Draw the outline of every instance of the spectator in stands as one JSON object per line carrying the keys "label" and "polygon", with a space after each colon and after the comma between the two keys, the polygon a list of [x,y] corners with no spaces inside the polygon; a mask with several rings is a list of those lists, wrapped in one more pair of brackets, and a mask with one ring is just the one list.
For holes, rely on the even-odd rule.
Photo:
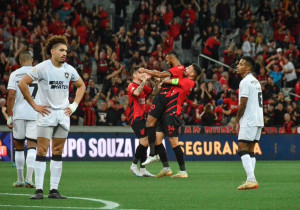
{"label": "spectator in stands", "polygon": [[269,104],[264,110],[264,123],[266,127],[270,127],[274,125],[274,123],[275,111],[274,113],[275,108],[274,104]]}
{"label": "spectator in stands", "polygon": [[106,126],[107,124],[107,112],[108,106],[106,102],[102,102],[98,111],[97,112],[97,120],[96,125],[99,126]]}
{"label": "spectator in stands", "polygon": [[214,73],[212,77],[213,88],[216,92],[217,96],[218,95],[222,92],[222,85],[218,79],[218,78],[217,74]]}
{"label": "spectator in stands", "polygon": [[223,106],[223,101],[222,99],[218,99],[217,101],[217,105],[214,110],[214,114],[215,113],[217,117],[216,122],[216,126],[220,126],[225,124],[223,116],[224,111]]}
{"label": "spectator in stands", "polygon": [[279,71],[280,69],[278,65],[274,63],[276,63],[277,62],[273,60],[273,61],[270,62],[266,67],[267,72],[272,79],[273,77],[274,84],[279,88],[281,88],[282,84],[283,73]]}
{"label": "spectator in stands", "polygon": [[228,28],[229,24],[228,22],[230,18],[231,15],[230,6],[227,2],[226,0],[223,0],[217,4],[216,11],[216,16],[220,21],[220,28]]}
{"label": "spectator in stands", "polygon": [[291,117],[289,113],[285,113],[284,116],[284,123],[282,128],[281,133],[288,134],[296,133],[295,132],[294,123],[291,119]]}
{"label": "spectator in stands", "polygon": [[276,107],[275,109],[274,120],[274,125],[277,126],[282,126],[284,122],[284,115],[285,113],[283,104],[280,102],[279,102]]}
{"label": "spectator in stands", "polygon": [[297,77],[296,72],[294,65],[289,59],[290,58],[283,57],[283,61],[285,62],[280,62],[280,64],[283,70],[282,72],[284,75],[284,79],[286,82],[286,83],[285,87],[294,88],[297,81]]}
{"label": "spectator in stands", "polygon": [[99,47],[100,47],[98,42],[97,42],[95,47],[95,51],[94,55],[95,59],[97,62],[97,83],[99,84],[103,84],[104,78],[106,75],[109,69],[108,68],[108,62],[106,53],[103,49],[99,54]]}
{"label": "spectator in stands", "polygon": [[264,100],[268,99],[272,97],[273,97],[278,94],[280,89],[275,85],[273,81],[274,81],[272,77],[269,77],[267,81],[267,82],[268,83],[263,86],[264,87],[263,92],[263,96]]}
{"label": "spectator in stands", "polygon": [[5,107],[6,103],[6,100],[4,98],[0,98],[0,106],[1,110],[0,119],[0,125],[6,125],[6,120],[8,116],[7,117],[6,109],[6,105]]}
{"label": "spectator in stands", "polygon": [[117,126],[120,121],[121,117],[121,114],[124,113],[124,109],[121,107],[119,102],[117,101],[116,100],[115,104],[110,104],[110,106],[107,111],[107,117],[106,115],[107,121],[107,125],[110,126]]}
{"label": "spectator in stands", "polygon": [[245,56],[255,56],[256,48],[254,40],[254,36],[249,36],[249,38],[245,38],[247,39],[243,42],[242,48],[244,57]]}
{"label": "spectator in stands", "polygon": [[215,125],[215,121],[218,119],[216,115],[213,111],[213,106],[209,103],[205,105],[204,110],[201,115],[202,123],[203,126],[211,126]]}

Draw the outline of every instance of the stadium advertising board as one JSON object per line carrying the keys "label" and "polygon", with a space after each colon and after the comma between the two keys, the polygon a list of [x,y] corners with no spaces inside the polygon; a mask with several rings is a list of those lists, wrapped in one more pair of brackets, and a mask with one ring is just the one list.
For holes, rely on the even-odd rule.
{"label": "stadium advertising board", "polygon": [[[84,133],[70,133],[64,148],[63,155],[64,160],[75,161],[99,161],[103,160],[107,161],[122,160],[132,160],[135,150],[139,143],[134,134],[128,133],[104,133],[106,134],[94,133],[90,134]],[[181,146],[184,151],[185,157],[186,160],[195,161],[205,161],[214,160],[218,161],[229,160],[241,160],[237,154],[237,137],[229,134],[186,134],[179,137]],[[266,160],[300,160],[300,140],[298,139],[299,135],[286,135],[279,134],[275,135],[262,135],[260,144],[255,147],[255,152],[257,159]],[[11,158],[10,133],[1,133],[0,156],[0,161],[10,161]],[[170,146],[167,140],[166,143],[168,160],[176,160],[174,153],[170,147]],[[51,156],[50,150],[46,156]]]}

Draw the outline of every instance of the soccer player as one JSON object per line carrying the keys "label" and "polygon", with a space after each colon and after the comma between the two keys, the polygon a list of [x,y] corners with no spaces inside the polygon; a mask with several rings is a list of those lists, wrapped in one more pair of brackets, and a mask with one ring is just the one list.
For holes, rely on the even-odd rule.
{"label": "soccer player", "polygon": [[[86,89],[83,81],[74,68],[65,62],[67,53],[67,39],[62,36],[52,36],[47,41],[45,48],[45,52],[52,56],[51,58],[42,62],[34,67],[19,83],[19,87],[25,98],[28,102],[38,114],[37,127],[37,155],[35,163],[35,178],[36,190],[31,199],[43,199],[43,190],[44,176],[46,168],[46,156],[51,138],[52,140],[52,158],[50,164],[50,190],[48,198],[59,199],[65,199],[66,197],[60,195],[58,188],[62,172],[62,153],[64,146],[70,127],[70,117],[77,107],[83,96]],[[34,81],[38,81],[40,105],[36,104],[30,95],[28,87]],[[68,100],[69,92],[69,85],[72,80],[77,88],[74,102],[70,105]]]}
{"label": "soccer player", "polygon": [[[158,119],[162,119],[162,116],[165,108],[163,103],[165,96],[167,92],[168,91],[173,88],[169,84],[168,86],[162,87],[158,94],[154,97],[153,103],[150,108],[150,112],[147,117],[146,124],[146,132],[148,136],[148,140],[150,148],[150,153],[145,163],[145,165],[158,161],[158,157],[155,153],[156,126]],[[154,77],[161,78],[165,78],[169,77],[174,78],[179,78],[183,77],[184,70],[185,70],[184,66],[181,65],[179,59],[178,59],[176,54],[172,52],[170,52],[166,57],[166,63],[172,68],[167,71],[162,72],[145,69],[142,68],[138,70],[141,73],[147,73]]]}
{"label": "soccer player", "polygon": [[[33,59],[29,51],[24,51],[19,56],[19,60],[21,67],[12,73],[11,74],[9,80],[7,90],[8,88],[7,109],[8,116],[7,123],[8,127],[13,130],[13,135],[15,150],[15,159],[18,177],[18,181],[14,182],[13,185],[15,187],[22,187],[33,188],[36,186],[32,181],[32,177],[34,169],[34,164],[36,156],[36,143],[37,139],[36,134],[36,126],[37,114],[34,110],[27,102],[24,98],[18,86],[19,81],[29,72],[32,70]],[[37,104],[38,99],[37,95],[38,87],[37,83],[35,82],[29,86],[30,95]],[[27,158],[26,156],[27,173],[25,181],[23,172],[25,159],[24,154],[24,144],[26,139],[27,141]]]}
{"label": "soccer player", "polygon": [[[159,99],[153,101],[152,109],[150,109],[149,115],[156,120],[162,118],[165,134],[169,136],[170,145],[175,153],[176,157],[178,163],[180,168],[180,172],[172,176],[172,178],[187,178],[188,175],[185,169],[184,157],[180,146],[178,142],[179,128],[182,123],[180,117],[182,110],[183,104],[187,97],[193,89],[195,85],[194,81],[198,75],[201,71],[200,67],[196,64],[193,64],[188,67],[184,69],[182,77],[179,74],[179,78],[165,78],[162,83],[164,84],[171,85],[169,89],[167,88],[164,92],[160,92]],[[156,177],[162,177],[167,175],[171,172],[165,164],[164,167],[161,171]],[[161,143],[162,138],[158,138],[156,144],[158,149],[157,153],[161,156],[164,151],[159,148],[158,147]],[[153,161],[154,157],[152,156],[147,159],[143,164],[145,165],[149,164]],[[153,73],[161,78],[164,73]],[[160,161],[164,163],[164,159]],[[148,138],[150,135],[148,133]]]}
{"label": "soccer player", "polygon": [[147,135],[145,130],[146,124],[146,120],[145,105],[146,99],[152,91],[152,88],[145,85],[148,78],[145,74],[140,74],[138,71],[139,67],[135,67],[131,69],[132,81],[128,87],[128,95],[129,103],[128,110],[129,108],[128,120],[135,134],[139,139],[139,144],[136,150],[134,159],[130,168],[130,171],[137,176],[150,177],[154,177],[151,173],[146,170],[145,166],[140,165],[140,171],[137,166],[138,161],[140,160],[140,164],[146,160],[147,156],[148,140]]}
{"label": "soccer player", "polygon": [[245,183],[241,185],[236,189],[240,190],[258,189],[258,184],[254,173],[256,161],[254,154],[254,150],[255,144],[259,142],[261,134],[262,129],[264,125],[263,112],[263,104],[262,91],[260,83],[252,74],[255,64],[255,62],[252,57],[246,56],[242,57],[237,66],[237,73],[241,75],[242,79],[239,86],[239,104],[238,108],[237,115],[233,129],[233,133],[236,134],[238,133],[238,153],[241,158],[243,166],[247,175],[247,179]]}

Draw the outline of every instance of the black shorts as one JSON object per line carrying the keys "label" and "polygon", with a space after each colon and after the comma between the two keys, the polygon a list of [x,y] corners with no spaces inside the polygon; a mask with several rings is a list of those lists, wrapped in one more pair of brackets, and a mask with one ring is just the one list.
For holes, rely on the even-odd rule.
{"label": "black shorts", "polygon": [[156,124],[156,132],[161,132],[165,134],[165,131],[164,124],[161,118],[159,119],[158,120]]}
{"label": "black shorts", "polygon": [[158,119],[162,118],[163,115],[165,111],[166,99],[164,94],[159,93],[159,94],[154,97],[152,104],[150,107],[150,111],[149,111],[148,115],[150,115],[155,118]]}
{"label": "black shorts", "polygon": [[165,114],[163,118],[164,129],[165,131],[165,135],[171,137],[178,137],[179,135],[179,129],[182,124],[183,124],[183,120],[179,117],[181,116],[169,115]]}
{"label": "black shorts", "polygon": [[145,128],[146,128],[146,119],[142,118],[143,119],[137,118],[133,121],[133,122],[131,126],[135,134],[139,139],[143,138],[147,136]]}

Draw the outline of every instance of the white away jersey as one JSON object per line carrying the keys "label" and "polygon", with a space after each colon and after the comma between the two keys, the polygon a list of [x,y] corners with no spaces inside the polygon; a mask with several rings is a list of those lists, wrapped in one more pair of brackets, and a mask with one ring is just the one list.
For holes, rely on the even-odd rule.
{"label": "white away jersey", "polygon": [[[9,80],[7,89],[15,90],[16,94],[15,101],[13,109],[13,118],[14,120],[18,119],[27,120],[36,120],[37,118],[37,113],[28,103],[25,99],[20,90],[18,86],[19,81],[29,72],[31,71],[33,67],[31,66],[24,66],[20,68],[11,73]],[[38,97],[37,92],[38,94],[38,87],[37,82],[33,82],[33,83],[29,85],[29,90],[32,97],[37,104],[39,103]]]}
{"label": "white away jersey", "polygon": [[40,105],[50,106],[53,109],[62,109],[66,108],[69,104],[69,85],[70,81],[77,81],[79,78],[77,71],[70,65],[66,63],[62,64],[62,67],[58,68],[53,65],[51,59],[44,61],[34,67],[28,74],[32,79],[38,81],[39,93]]}
{"label": "white away jersey", "polygon": [[264,126],[263,113],[263,104],[262,91],[260,83],[252,74],[248,74],[240,83],[239,88],[239,105],[240,103],[241,97],[245,97],[248,98],[246,108],[244,114],[240,120],[240,127],[244,127],[253,126],[263,127]]}

